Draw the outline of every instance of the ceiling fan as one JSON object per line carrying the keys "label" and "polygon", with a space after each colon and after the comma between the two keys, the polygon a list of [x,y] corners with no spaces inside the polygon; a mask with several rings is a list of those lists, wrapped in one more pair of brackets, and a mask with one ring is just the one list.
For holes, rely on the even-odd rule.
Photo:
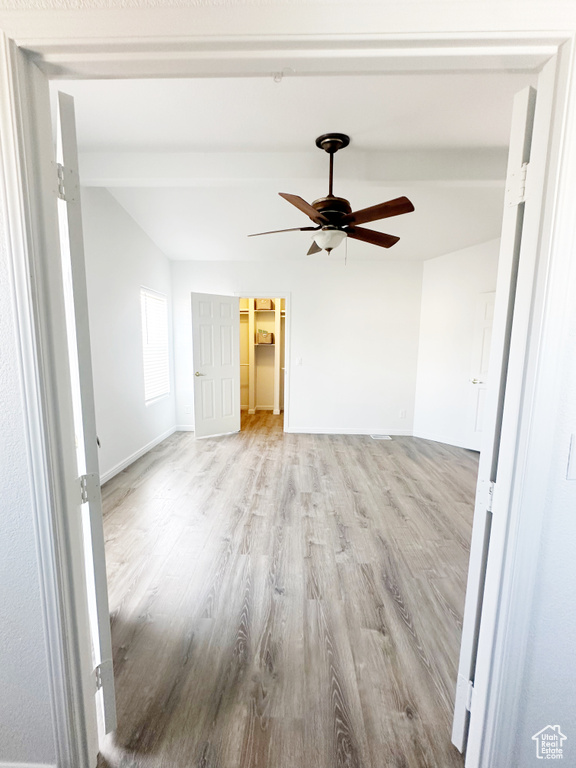
{"label": "ceiling fan", "polygon": [[328,196],[319,199],[310,204],[297,195],[282,193],[278,194],[308,216],[317,225],[257,233],[249,237],[293,231],[317,231],[307,255],[317,253],[324,249],[329,253],[347,237],[359,240],[386,248],[393,246],[400,238],[395,236],[364,228],[358,225],[415,211],[410,200],[404,196],[353,212],[348,200],[333,195],[333,171],[334,155],[337,151],[346,147],[350,142],[349,136],[339,133],[323,134],[316,139],[316,145],[330,155],[329,182]]}

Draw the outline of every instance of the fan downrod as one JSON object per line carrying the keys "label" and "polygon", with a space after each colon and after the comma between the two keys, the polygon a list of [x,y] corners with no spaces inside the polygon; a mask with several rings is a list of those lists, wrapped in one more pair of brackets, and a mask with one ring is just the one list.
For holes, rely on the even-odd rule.
{"label": "fan downrod", "polygon": [[333,197],[333,175],[334,155],[338,150],[347,147],[350,141],[349,135],[338,133],[320,135],[316,140],[316,145],[325,151],[329,154],[329,186],[328,197]]}

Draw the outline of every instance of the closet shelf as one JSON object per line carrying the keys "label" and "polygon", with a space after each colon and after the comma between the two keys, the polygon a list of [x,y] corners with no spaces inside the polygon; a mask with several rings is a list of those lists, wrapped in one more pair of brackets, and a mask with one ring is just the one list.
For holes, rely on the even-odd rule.
{"label": "closet shelf", "polygon": [[[255,309],[254,312],[266,312],[273,313],[277,310],[271,309],[266,310],[262,309]],[[250,311],[250,310],[246,308],[242,308],[239,310],[240,314],[244,314],[248,315]],[[281,316],[285,316],[286,312],[283,308],[281,311]]]}

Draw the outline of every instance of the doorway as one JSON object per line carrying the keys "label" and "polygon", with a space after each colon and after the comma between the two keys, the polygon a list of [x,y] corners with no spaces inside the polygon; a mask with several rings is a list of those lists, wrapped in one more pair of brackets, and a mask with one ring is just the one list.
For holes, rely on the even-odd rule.
{"label": "doorway", "polygon": [[50,325],[48,325],[48,328],[50,328]]}
{"label": "doorway", "polygon": [[[254,328],[253,335],[255,339],[254,348],[262,347],[262,352],[266,351],[266,353],[273,351],[274,344],[273,339],[279,337],[277,330],[271,330],[272,327],[276,328],[277,315],[279,310],[281,316],[281,301],[272,299],[263,298],[259,299],[254,298],[254,314],[258,319],[257,323],[253,317]],[[264,359],[263,370],[269,372],[271,368],[279,365],[279,358],[275,354],[272,359],[274,364],[270,366],[270,360]],[[254,388],[254,397],[257,398],[258,394],[262,395],[264,387],[260,387],[260,394],[258,385],[259,381],[256,377],[256,385]],[[259,404],[261,408],[270,407],[265,401],[255,402],[254,411]],[[274,314],[274,326],[267,326],[267,322],[272,322],[272,317],[265,317]],[[268,306],[258,306],[259,301],[264,303],[268,301]],[[267,382],[265,377],[259,377],[261,384]],[[279,403],[279,383],[278,386],[278,410],[280,410]],[[253,353],[255,357],[259,353],[256,349]],[[205,374],[199,372],[195,375],[201,376]]]}
{"label": "doorway", "polygon": [[196,438],[212,437],[238,432],[247,417],[253,426],[259,421],[252,418],[257,412],[270,411],[274,422],[282,429],[284,424],[284,412],[287,401],[285,380],[287,351],[286,297],[277,296],[270,298],[253,296],[244,298],[215,294],[192,292],[191,297],[191,316],[194,399],[194,433]]}
{"label": "doorway", "polygon": [[[254,302],[254,307],[252,320],[253,326],[254,348],[253,353],[256,361],[256,355],[260,355],[264,362],[261,368],[265,372],[277,367],[280,363],[279,356],[263,357],[265,350],[266,354],[274,350],[275,345],[272,340],[279,337],[276,326],[278,310],[281,318],[281,301],[267,298],[253,298]],[[262,394],[265,388],[266,380],[265,375],[255,378],[254,394],[255,398]],[[255,399],[255,411],[258,407],[263,408],[270,407],[265,400],[258,403]],[[278,389],[273,398],[278,397],[278,411],[280,410],[279,391],[279,380],[275,380],[278,385]],[[205,376],[202,372],[198,371],[195,376]],[[259,302],[267,303],[267,306],[259,306]],[[272,322],[272,315],[274,319],[274,325],[266,325]],[[261,356],[258,347],[263,347]],[[248,314],[250,320],[250,309],[248,305]],[[256,364],[253,371],[256,375]],[[275,404],[271,407],[276,410]]]}
{"label": "doorway", "polygon": [[255,415],[257,411],[272,411],[273,415],[281,418],[275,419],[283,428],[285,407],[286,337],[286,297],[258,297],[240,297],[240,329],[241,409],[249,416]]}

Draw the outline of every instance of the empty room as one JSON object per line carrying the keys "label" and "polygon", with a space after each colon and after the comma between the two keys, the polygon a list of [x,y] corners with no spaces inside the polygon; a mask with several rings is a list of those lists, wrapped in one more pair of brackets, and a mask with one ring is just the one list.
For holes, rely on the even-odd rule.
{"label": "empty room", "polygon": [[[294,767],[461,766],[464,758],[451,741],[479,459],[483,435],[514,96],[535,81],[528,74],[492,73],[296,77],[284,71],[270,77],[58,82],[58,88],[75,99],[92,375],[107,569],[117,727],[100,737],[101,767],[150,766]],[[326,226],[320,201],[344,201],[344,217],[378,206],[380,213],[347,219],[345,227]],[[209,366],[219,354],[233,372],[221,383]],[[344,236],[328,242],[319,237],[339,228]]]}

